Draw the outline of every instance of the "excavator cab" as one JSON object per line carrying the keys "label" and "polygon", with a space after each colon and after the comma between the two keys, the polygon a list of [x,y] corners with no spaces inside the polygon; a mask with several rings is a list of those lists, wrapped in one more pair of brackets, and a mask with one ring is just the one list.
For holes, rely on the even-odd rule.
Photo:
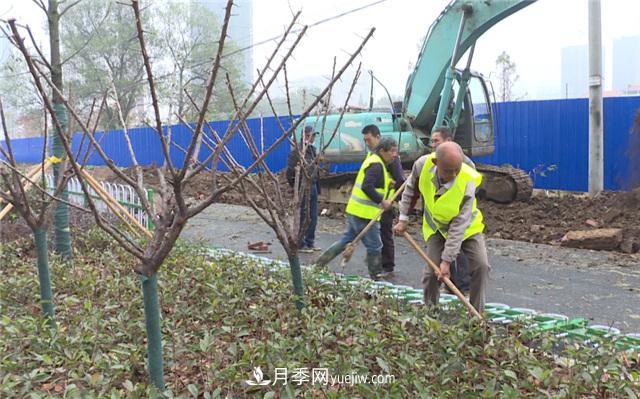
{"label": "excavator cab", "polygon": [[[464,149],[468,156],[473,157],[491,154],[494,150],[494,134],[493,111],[486,83],[481,75],[471,71],[468,81],[464,86],[466,86],[466,90],[457,126],[454,131],[455,140]],[[453,84],[454,95],[453,98],[457,98],[457,92],[460,88],[460,84]],[[458,77],[463,76],[458,73]]]}
{"label": "excavator cab", "polygon": [[[373,111],[371,103],[368,112],[355,114],[329,115],[325,118],[308,117],[305,123],[319,123],[323,128],[320,143],[328,143],[325,153],[325,161],[338,164],[361,162],[367,152],[360,131],[367,123],[377,123],[383,135],[395,138],[399,144],[399,153],[404,166],[410,168],[412,163],[421,156],[431,151],[430,142],[431,134],[436,127],[448,126],[454,134],[454,139],[471,158],[494,153],[494,115],[487,86],[481,75],[470,71],[476,41],[495,24],[534,2],[536,0],[451,0],[429,29],[413,70],[407,81],[403,101],[394,103],[388,112]],[[498,202],[507,202],[530,199],[533,185],[528,174],[523,170],[476,163],[476,169],[484,175],[480,194],[491,200]],[[322,190],[324,194],[338,192],[335,198],[347,200],[356,172],[332,174],[321,178],[321,184],[335,189]],[[466,53],[466,65],[458,70],[457,65]],[[338,202],[330,195],[325,199],[331,202]]]}

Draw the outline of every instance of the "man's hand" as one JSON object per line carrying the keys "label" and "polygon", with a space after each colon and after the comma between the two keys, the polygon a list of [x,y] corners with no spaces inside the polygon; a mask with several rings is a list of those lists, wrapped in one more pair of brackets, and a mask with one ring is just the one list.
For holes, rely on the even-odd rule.
{"label": "man's hand", "polygon": [[439,281],[443,281],[445,277],[450,279],[450,263],[446,261],[442,261],[439,267],[440,271],[437,275]]}
{"label": "man's hand", "polygon": [[381,203],[382,209],[387,210],[392,207],[393,203],[392,201],[388,200],[383,200]]}
{"label": "man's hand", "polygon": [[393,229],[394,233],[399,236],[403,236],[407,229],[407,221],[401,220],[393,227]]}

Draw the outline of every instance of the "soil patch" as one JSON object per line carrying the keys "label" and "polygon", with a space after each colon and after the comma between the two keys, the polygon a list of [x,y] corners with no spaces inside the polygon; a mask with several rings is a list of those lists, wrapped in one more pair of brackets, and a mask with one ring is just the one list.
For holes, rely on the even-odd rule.
{"label": "soil patch", "polygon": [[[7,244],[7,248],[9,248],[22,256],[36,258],[36,253],[33,234],[31,229],[14,209],[0,222],[0,242]],[[72,238],[85,232],[95,225],[95,221],[93,215],[71,208],[69,212],[69,223],[72,234]],[[53,250],[54,241],[53,238],[53,227],[49,225],[48,234],[48,239],[50,250]]]}
{"label": "soil patch", "polygon": [[498,238],[560,245],[562,238],[571,230],[590,230],[602,228],[621,228],[623,232],[622,243],[618,250],[631,253],[640,251],[640,188],[630,192],[604,192],[592,199],[581,195],[565,195],[553,197],[541,196],[534,196],[527,202],[520,202],[509,204],[497,204],[482,200],[478,205],[485,217],[487,235]]}

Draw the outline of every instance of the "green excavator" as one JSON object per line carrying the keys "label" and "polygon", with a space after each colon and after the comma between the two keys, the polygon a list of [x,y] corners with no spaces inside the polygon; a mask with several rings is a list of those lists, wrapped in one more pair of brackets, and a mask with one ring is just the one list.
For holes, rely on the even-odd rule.
{"label": "green excavator", "polygon": [[[408,79],[403,102],[390,103],[389,111],[375,111],[371,103],[368,110],[338,114],[307,118],[304,125],[313,124],[321,134],[316,141],[320,147],[327,145],[324,156],[328,164],[343,164],[361,162],[368,152],[360,132],[365,125],[376,124],[383,135],[395,138],[399,144],[399,155],[405,168],[410,169],[412,163],[419,157],[431,151],[430,136],[434,128],[447,125],[454,134],[454,139],[469,157],[488,155],[494,152],[494,115],[486,82],[481,75],[472,71],[470,67],[476,42],[480,36],[498,22],[529,5],[536,0],[452,0],[430,27],[414,68]],[[532,181],[526,172],[517,168],[478,164],[477,168],[484,176],[483,183],[479,190],[479,195],[493,201],[505,203],[530,199],[532,191]],[[347,203],[356,172],[341,173],[324,173],[321,177],[322,195],[320,200],[337,203]],[[469,52],[464,68],[456,68],[458,62],[466,52]]]}

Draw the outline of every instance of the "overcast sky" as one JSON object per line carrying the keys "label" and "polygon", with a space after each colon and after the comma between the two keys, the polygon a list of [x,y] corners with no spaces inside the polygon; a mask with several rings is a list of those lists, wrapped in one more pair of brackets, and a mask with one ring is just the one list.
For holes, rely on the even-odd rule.
{"label": "overcast sky", "polygon": [[[376,28],[375,36],[367,46],[361,59],[364,69],[372,69],[394,94],[402,94],[410,70],[408,66],[416,60],[421,42],[431,23],[450,1],[446,0],[388,0],[364,10],[312,28],[306,38],[306,46],[296,53],[299,64],[289,72],[295,78],[325,74],[330,71],[332,55],[344,56],[345,51],[352,51],[365,33],[372,27]],[[504,49],[516,64],[520,80],[515,90],[521,94],[527,93],[529,98],[547,98],[560,96],[561,47],[588,43],[588,0],[540,0],[499,23],[478,40],[472,68],[486,75],[495,74],[495,60]],[[305,0],[255,0],[254,5],[254,40],[267,37],[280,31],[294,10],[301,9],[303,21],[308,24],[375,1],[371,0],[338,1],[334,0],[315,1]],[[610,75],[612,70],[612,43],[614,38],[640,35],[640,0],[602,0],[602,25],[603,45],[606,49],[605,72]],[[256,65],[266,56],[267,46],[255,48]],[[605,76],[605,89],[611,86],[611,76]]]}
{"label": "overcast sky", "polygon": [[[375,27],[377,31],[360,58],[365,71],[371,69],[393,94],[402,95],[411,64],[416,60],[422,39],[431,23],[449,1],[445,0],[387,0],[374,6],[311,28],[295,53],[295,63],[289,66],[289,75],[292,81],[329,75],[334,55],[342,62],[349,53],[353,51],[370,28]],[[516,64],[520,79],[515,89],[516,93],[531,98],[552,98],[561,96],[560,83],[560,56],[562,47],[588,43],[588,0],[539,0],[499,23],[478,40],[472,68],[488,76],[495,75],[495,58],[505,50]],[[301,23],[310,24],[371,3],[376,0],[253,0],[254,26],[252,39],[256,42],[281,34],[295,10],[302,10]],[[605,90],[611,87],[612,55],[613,38],[640,35],[640,0],[602,0],[602,25],[603,45],[606,49],[605,70]],[[43,20],[32,2],[25,0],[3,0],[0,6],[0,15],[5,19],[12,16],[33,26],[43,26]],[[267,44],[253,48],[254,64],[257,68],[265,60],[273,45]]]}

